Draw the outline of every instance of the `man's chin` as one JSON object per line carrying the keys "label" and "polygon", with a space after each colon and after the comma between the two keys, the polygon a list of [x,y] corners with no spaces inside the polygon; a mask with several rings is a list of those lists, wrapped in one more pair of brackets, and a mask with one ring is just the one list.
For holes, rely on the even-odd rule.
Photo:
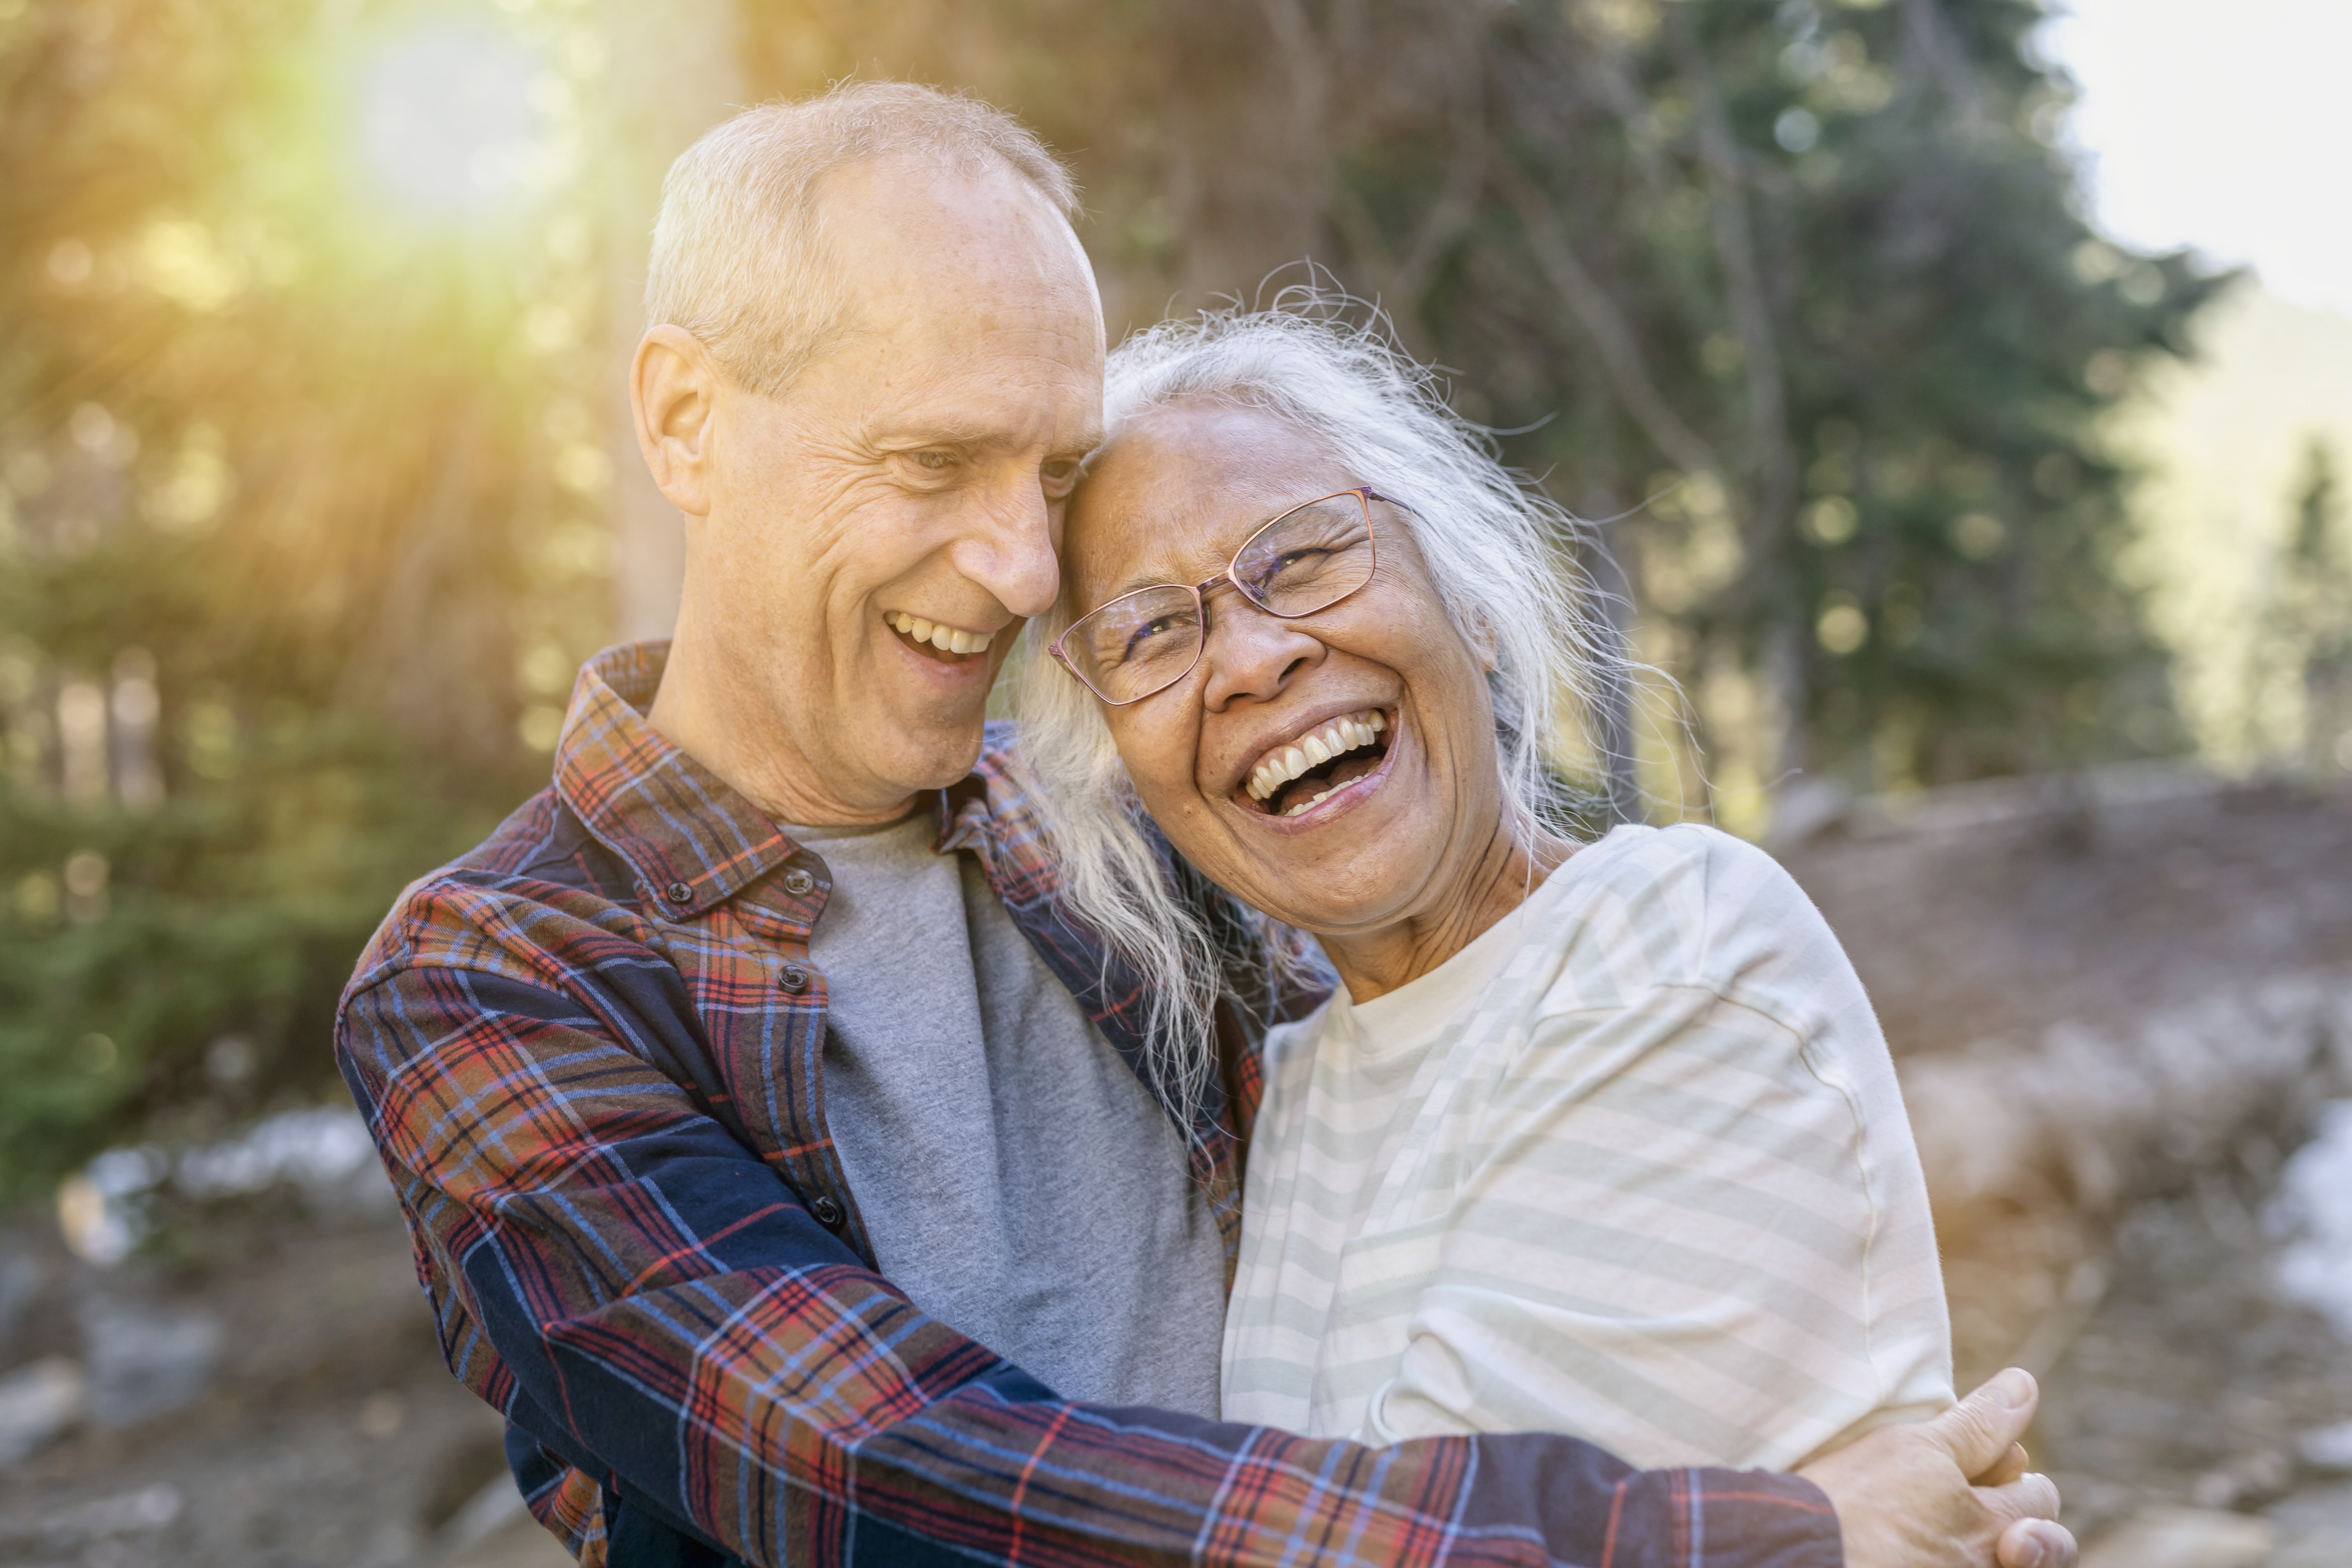
{"label": "man's chin", "polygon": [[978,759],[983,740],[985,710],[964,721],[908,726],[873,747],[867,757],[867,765],[910,793],[950,787],[969,775]]}

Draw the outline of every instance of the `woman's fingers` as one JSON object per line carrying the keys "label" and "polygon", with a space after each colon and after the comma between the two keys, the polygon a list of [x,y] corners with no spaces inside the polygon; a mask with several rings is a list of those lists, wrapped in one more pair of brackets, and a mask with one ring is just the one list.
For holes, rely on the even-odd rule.
{"label": "woman's fingers", "polygon": [[2021,1369],[2011,1368],[2002,1372],[1923,1427],[1924,1432],[1948,1453],[1963,1476],[1981,1477],[2000,1467],[2030,1425],[2038,1401],[2038,1387],[2031,1374]]}

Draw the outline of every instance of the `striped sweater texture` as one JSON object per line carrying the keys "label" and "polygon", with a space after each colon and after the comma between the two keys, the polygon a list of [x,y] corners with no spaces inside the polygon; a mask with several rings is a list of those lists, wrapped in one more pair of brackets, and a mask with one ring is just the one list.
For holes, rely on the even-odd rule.
{"label": "striped sweater texture", "polygon": [[1226,1326],[1222,1387],[1224,1418],[1380,1444],[1439,1434],[1548,1429],[1592,1440],[1640,1465],[1795,1466],[1885,1422],[1926,1418],[1952,1400],[1948,1325],[1924,1181],[1885,1044],[1862,986],[1825,921],[1786,872],[1761,851],[1712,829],[1622,827],[1571,857],[1516,910],[1431,974],[1361,1005],[1341,992],[1315,1015],[1268,1037],[1266,1096],[1248,1166],[1240,1266]]}

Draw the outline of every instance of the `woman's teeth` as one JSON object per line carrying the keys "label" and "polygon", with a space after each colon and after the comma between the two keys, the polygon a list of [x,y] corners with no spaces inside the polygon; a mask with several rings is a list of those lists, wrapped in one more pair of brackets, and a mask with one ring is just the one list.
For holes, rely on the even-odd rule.
{"label": "woman's teeth", "polygon": [[[1337,718],[1307,736],[1265,755],[1252,772],[1244,787],[1253,799],[1269,800],[1283,785],[1341,755],[1372,744],[1377,734],[1388,726],[1384,713],[1376,709]],[[1328,789],[1313,800],[1286,809],[1284,816],[1295,816],[1333,792]]]}
{"label": "woman's teeth", "polygon": [[994,634],[968,632],[905,613],[899,613],[889,618],[895,629],[912,637],[917,643],[928,643],[943,652],[964,654],[987,651]]}

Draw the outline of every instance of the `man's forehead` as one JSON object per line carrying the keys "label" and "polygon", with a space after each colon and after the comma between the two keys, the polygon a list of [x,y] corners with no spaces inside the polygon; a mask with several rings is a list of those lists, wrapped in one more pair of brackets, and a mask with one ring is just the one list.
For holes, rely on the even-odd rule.
{"label": "man's forehead", "polygon": [[1031,186],[1007,171],[994,177],[903,169],[904,184],[884,178],[895,171],[845,172],[843,205],[856,212],[835,235],[845,286],[844,316],[828,360],[858,405],[857,424],[873,440],[1084,452],[1100,441],[1103,328],[1090,268],[1066,224]]}
{"label": "man's forehead", "polygon": [[1097,339],[1102,327],[1091,267],[1067,220],[1036,187],[1006,165],[950,168],[904,156],[889,156],[847,166],[833,174],[819,195],[825,241],[853,316],[884,328],[951,303],[985,315],[1031,306],[1066,310],[1080,299]]}

